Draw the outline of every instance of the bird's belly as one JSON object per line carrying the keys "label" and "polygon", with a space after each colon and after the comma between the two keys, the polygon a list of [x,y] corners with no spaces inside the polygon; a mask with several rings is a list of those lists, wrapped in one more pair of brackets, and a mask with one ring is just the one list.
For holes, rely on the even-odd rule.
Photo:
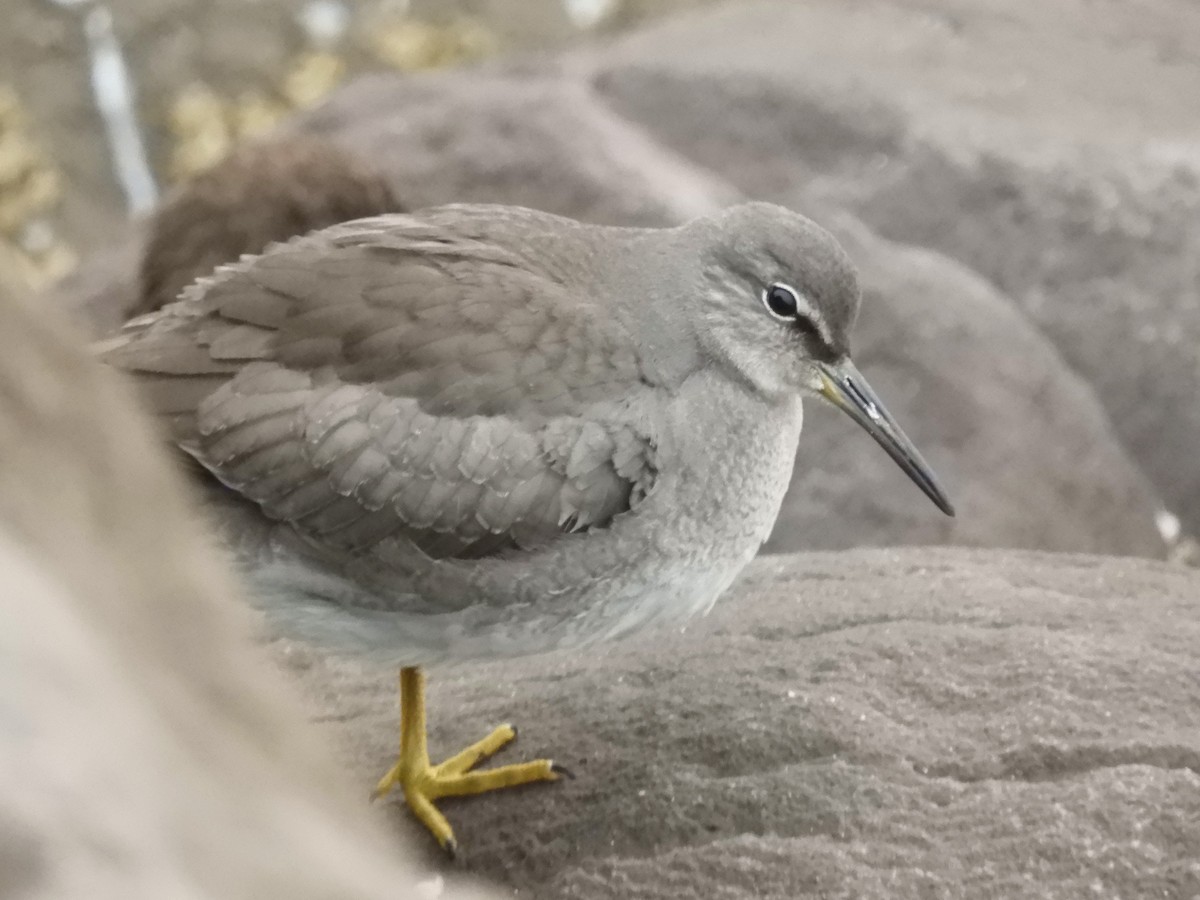
{"label": "bird's belly", "polygon": [[389,596],[364,588],[361,582],[340,575],[302,555],[276,552],[243,569],[253,604],[264,612],[272,633],[303,640],[327,650],[389,665],[432,665],[443,662],[519,656],[562,649],[577,649],[603,641],[625,637],[655,623],[681,625],[693,616],[707,611],[738,575],[748,560],[659,559],[626,567],[608,579],[581,579],[578,584],[545,586],[537,595],[500,598],[463,587],[461,606],[434,611],[417,583],[408,594],[399,583]]}
{"label": "bird's belly", "polygon": [[[801,421],[798,401],[795,406],[752,410],[713,434],[694,459],[682,454],[647,499],[604,529],[566,536],[544,549],[511,557],[469,561],[423,559],[413,571],[348,572],[305,553],[292,542],[269,542],[243,565],[253,597],[277,630],[333,649],[393,664],[430,664],[443,660],[512,656],[579,647],[628,634],[653,623],[679,624],[709,608],[730,585],[768,536],[789,481]],[[679,403],[679,429],[694,428],[686,403]],[[709,403],[711,387],[701,396]]]}

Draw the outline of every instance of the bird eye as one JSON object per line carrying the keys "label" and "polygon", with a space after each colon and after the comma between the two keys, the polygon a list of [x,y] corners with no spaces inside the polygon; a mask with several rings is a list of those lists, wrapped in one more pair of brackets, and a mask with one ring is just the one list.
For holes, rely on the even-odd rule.
{"label": "bird eye", "polygon": [[799,298],[797,292],[787,284],[775,283],[765,288],[762,295],[763,302],[769,312],[776,318],[786,321],[792,321],[796,319],[799,311]]}

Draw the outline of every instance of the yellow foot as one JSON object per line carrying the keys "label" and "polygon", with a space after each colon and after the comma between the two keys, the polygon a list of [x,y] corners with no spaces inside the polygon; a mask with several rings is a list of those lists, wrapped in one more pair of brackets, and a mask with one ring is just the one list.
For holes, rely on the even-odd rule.
{"label": "yellow foot", "polygon": [[427,752],[424,704],[424,677],[418,668],[403,668],[400,673],[401,713],[401,746],[398,761],[380,780],[372,794],[373,800],[383,796],[399,785],[411,811],[429,830],[443,848],[453,856],[458,847],[449,823],[432,802],[443,797],[472,795],[533,782],[558,780],[562,776],[570,777],[570,772],[548,760],[538,760],[474,772],[470,771],[516,738],[516,728],[503,724],[484,738],[437,765],[430,765]]}

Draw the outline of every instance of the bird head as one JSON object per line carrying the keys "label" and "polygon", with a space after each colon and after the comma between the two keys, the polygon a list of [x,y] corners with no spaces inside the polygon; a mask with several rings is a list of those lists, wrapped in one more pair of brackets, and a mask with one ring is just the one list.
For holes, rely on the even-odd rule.
{"label": "bird head", "polygon": [[831,234],[804,216],[771,203],[751,203],[732,207],[718,216],[688,225],[700,248],[700,312],[705,324],[697,330],[707,351],[727,366],[754,391],[776,400],[803,394],[816,396],[843,411],[867,432],[945,514],[953,516],[953,510],[934,473],[855,366],[850,355],[849,334],[862,300],[854,265]]}

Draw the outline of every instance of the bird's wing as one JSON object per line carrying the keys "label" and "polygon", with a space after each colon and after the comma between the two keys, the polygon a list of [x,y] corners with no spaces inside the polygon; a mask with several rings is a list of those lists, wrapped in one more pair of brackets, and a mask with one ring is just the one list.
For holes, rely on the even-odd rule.
{"label": "bird's wing", "polygon": [[307,536],[355,552],[397,536],[406,537],[430,556],[468,558],[543,544],[566,532],[603,526],[647,494],[655,477],[654,440],[618,412],[650,387],[630,346],[610,317],[507,250],[405,216],[346,224],[297,240],[222,270],[162,311],[134,322],[101,354],[106,361],[135,375],[153,411],[170,421],[175,440],[215,477]]}

